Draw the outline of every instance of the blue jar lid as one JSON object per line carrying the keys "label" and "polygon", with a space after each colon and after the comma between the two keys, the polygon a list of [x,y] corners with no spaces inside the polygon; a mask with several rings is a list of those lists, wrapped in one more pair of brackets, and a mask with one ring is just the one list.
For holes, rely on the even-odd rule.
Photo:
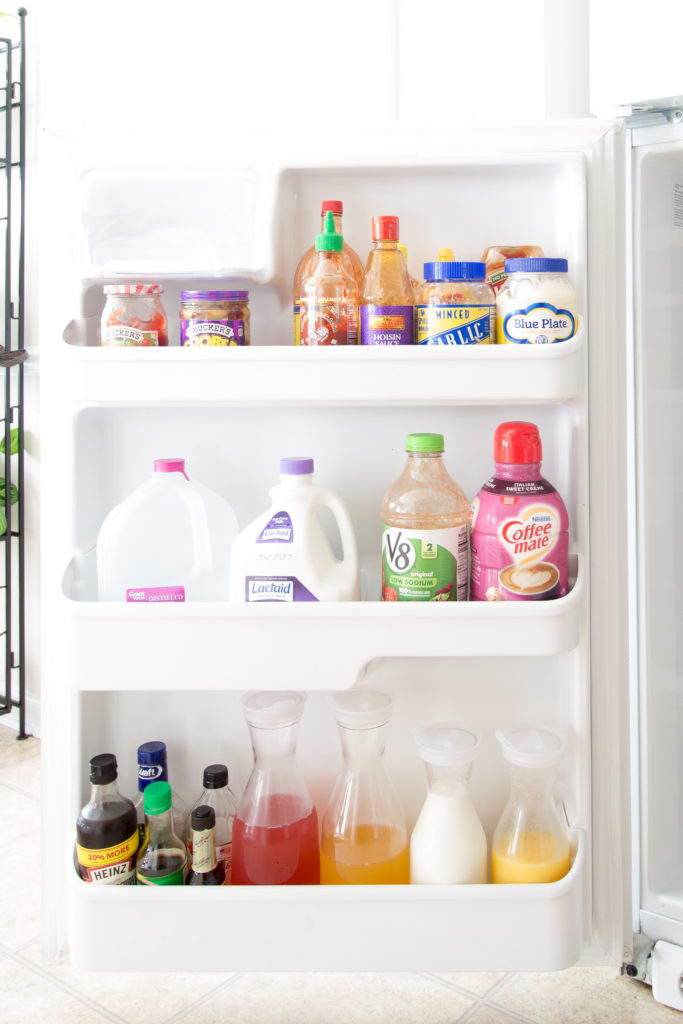
{"label": "blue jar lid", "polygon": [[159,741],[150,741],[138,746],[138,789],[142,792],[151,782],[167,781],[167,758],[166,743]]}
{"label": "blue jar lid", "polygon": [[484,280],[486,275],[486,264],[482,262],[471,261],[467,262],[459,261],[436,261],[424,263],[424,277],[426,281],[441,280]]}
{"label": "blue jar lid", "polygon": [[568,270],[568,261],[563,258],[542,258],[518,258],[506,260],[505,265],[505,273],[524,272],[536,273],[541,272],[556,272],[566,273]]}

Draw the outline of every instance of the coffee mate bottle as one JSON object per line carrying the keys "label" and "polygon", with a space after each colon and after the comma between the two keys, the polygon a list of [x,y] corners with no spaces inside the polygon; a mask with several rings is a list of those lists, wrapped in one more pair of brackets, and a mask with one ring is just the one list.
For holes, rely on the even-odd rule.
{"label": "coffee mate bottle", "polygon": [[443,463],[444,439],[440,433],[408,434],[406,445],[408,460],[402,473],[384,496],[381,513],[383,528],[382,553],[382,601],[462,601],[467,599],[468,573],[468,501],[460,486],[449,476]]}
{"label": "coffee mate bottle", "polygon": [[500,424],[494,434],[495,473],[483,486],[472,503],[470,514],[471,565],[470,596],[472,600],[504,601],[541,600],[564,596],[568,591],[568,516],[563,500],[553,486],[541,476],[542,444],[537,426],[533,423],[514,421]]}

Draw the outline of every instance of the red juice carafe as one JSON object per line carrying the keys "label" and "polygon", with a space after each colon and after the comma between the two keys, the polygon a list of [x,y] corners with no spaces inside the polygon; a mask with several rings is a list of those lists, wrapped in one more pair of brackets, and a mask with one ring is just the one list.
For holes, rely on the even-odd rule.
{"label": "red juice carafe", "polygon": [[236,814],[233,827],[232,884],[269,885],[298,884],[320,884],[320,866],[318,821],[315,807],[296,763],[296,737],[305,702],[305,693],[284,692],[250,692],[243,697],[241,703],[250,732],[254,756],[254,766]]}

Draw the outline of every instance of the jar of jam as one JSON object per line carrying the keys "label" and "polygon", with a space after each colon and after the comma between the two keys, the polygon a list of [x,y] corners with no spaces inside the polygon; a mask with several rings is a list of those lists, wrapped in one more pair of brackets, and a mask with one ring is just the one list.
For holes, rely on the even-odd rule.
{"label": "jar of jam", "polygon": [[160,299],[164,289],[160,284],[132,284],[104,285],[106,301],[101,320],[101,346],[131,346],[135,347],[168,346],[168,323],[166,314]]}
{"label": "jar of jam", "polygon": [[248,291],[215,291],[181,291],[181,346],[248,346],[250,342],[250,315],[248,303],[249,295]]}

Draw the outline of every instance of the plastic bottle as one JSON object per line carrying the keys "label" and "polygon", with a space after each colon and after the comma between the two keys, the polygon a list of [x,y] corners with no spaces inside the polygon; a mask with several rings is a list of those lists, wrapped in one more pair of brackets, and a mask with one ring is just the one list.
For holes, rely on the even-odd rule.
{"label": "plastic bottle", "polygon": [[428,781],[428,793],[412,833],[410,847],[411,883],[430,884],[457,884],[486,883],[488,874],[487,845],[485,833],[468,791],[472,762],[478,751],[480,741],[478,736],[469,730],[449,725],[431,725],[415,729],[419,751],[424,763]]}
{"label": "plastic bottle", "polygon": [[[227,766],[223,764],[213,764],[205,767],[203,774],[203,791],[193,806],[191,811],[202,805],[211,807],[215,813],[215,828],[214,835],[217,860],[224,865],[225,877],[225,884],[230,884],[231,878],[232,848],[232,838],[234,818],[237,808],[237,802],[233,793],[228,784],[229,775]],[[191,828],[189,831],[188,854],[193,858],[193,846]]]}
{"label": "plastic bottle", "polygon": [[414,294],[405,260],[398,247],[399,229],[399,218],[394,216],[378,216],[372,218],[372,236],[374,245],[369,254],[360,294],[360,340],[362,345],[413,345],[413,316]]}
{"label": "plastic bottle", "polygon": [[225,867],[223,861],[219,861],[216,856],[215,827],[216,820],[214,809],[206,805],[200,805],[191,811],[191,827],[190,832],[192,839],[193,854],[192,867],[185,880],[185,885],[204,886],[216,886],[226,884]]}
{"label": "plastic bottle", "polygon": [[420,433],[408,435],[406,442],[408,460],[402,473],[384,495],[381,512],[383,528],[382,553],[382,601],[467,600],[468,570],[468,501],[462,489],[448,474],[443,463],[444,440],[442,434]]}
{"label": "plastic bottle", "polygon": [[183,885],[186,870],[187,858],[185,845],[175,832],[171,807],[171,788],[167,781],[152,782],[146,787],[144,795],[144,807],[146,819],[146,840],[140,850],[137,865],[137,880],[139,884],[160,885]]}
{"label": "plastic bottle", "polygon": [[415,294],[415,319],[416,343],[423,345],[465,346],[491,343],[495,337],[495,322],[496,306],[495,293],[485,279],[486,265],[481,262],[439,261],[424,263],[425,281]]}
{"label": "plastic bottle", "polygon": [[139,842],[135,807],[130,800],[119,793],[117,779],[117,764],[115,754],[105,753],[94,756],[90,761],[90,775],[91,789],[90,800],[82,809],[77,820],[75,858],[76,867],[82,879],[87,882],[102,884],[135,884],[135,868]]}
{"label": "plastic bottle", "polygon": [[318,884],[320,880],[320,863],[317,813],[296,761],[296,737],[305,702],[305,694],[291,691],[247,693],[242,699],[242,707],[250,732],[254,755],[254,766],[238,808],[233,829],[232,884],[267,885],[302,884]]}
{"label": "plastic bottle", "polygon": [[[234,545],[231,557],[232,601],[340,601],[360,599],[360,581],[357,548],[351,520],[344,504],[329,490],[313,485],[314,460],[305,456],[280,459],[280,484],[270,489],[271,507],[242,531]],[[343,559],[337,560],[316,513],[321,506],[330,509],[336,520],[343,548]]]}
{"label": "plastic bottle", "polygon": [[[299,262],[295,273],[293,287],[294,303],[293,307],[294,321],[294,345],[300,345],[300,308],[302,296],[302,285],[311,275],[318,261],[316,248],[314,244],[308,249]],[[363,263],[358,255],[344,237],[341,258],[342,264],[347,274],[354,279],[359,293],[364,273]],[[342,225],[343,203],[339,201],[322,201],[321,206],[321,233],[325,232],[325,216],[328,211],[333,214],[334,224],[334,229],[338,234],[343,235]]]}
{"label": "plastic bottle", "polygon": [[[169,782],[167,762],[167,751],[166,744],[161,741],[148,741],[139,746],[137,752],[138,786],[138,794],[135,803],[141,845],[144,841],[145,827],[144,793],[148,785],[156,781],[162,781]],[[186,843],[188,834],[187,825],[188,808],[185,802],[172,788],[172,806],[174,829],[178,836]]]}
{"label": "plastic bottle", "polygon": [[229,599],[229,573],[230,549],[238,531],[237,522],[231,507],[224,498],[187,476],[183,458],[154,459],[154,474],[110,512],[99,531],[97,545],[98,598],[102,601],[173,603],[188,601],[217,601]]}
{"label": "plastic bottle", "polygon": [[[408,266],[408,251],[406,246],[399,242],[397,247],[402,254],[407,268]],[[414,296],[416,289],[420,286],[420,281],[415,278],[409,271],[409,277],[410,281],[413,291]]]}
{"label": "plastic bottle", "polygon": [[390,718],[392,705],[389,695],[373,690],[353,690],[334,695],[333,704],[341,740],[344,763],[342,772],[334,788],[323,817],[321,845],[321,884],[407,884],[410,879],[408,836],[404,817],[383,764],[384,741],[383,728]]}
{"label": "plastic bottle", "polygon": [[315,244],[317,259],[310,273],[302,282],[300,292],[300,345],[305,346],[353,345],[358,344],[358,287],[354,277],[344,268],[342,235],[336,232],[333,213],[329,210],[325,215],[323,232],[317,236]]}
{"label": "plastic bottle", "polygon": [[564,502],[556,490],[541,474],[542,445],[537,425],[522,421],[508,421],[497,426],[494,437],[495,473],[482,487],[472,502],[470,513],[471,569],[470,596],[472,600],[504,601],[541,600],[563,596],[568,592],[568,516]]}
{"label": "plastic bottle", "polygon": [[554,773],[565,747],[565,737],[556,730],[545,727],[519,727],[511,730],[495,732],[505,758],[510,763],[512,776],[510,795],[493,835],[491,878],[492,883],[535,883],[556,881],[565,876],[570,868],[570,849],[567,830],[553,796]]}

